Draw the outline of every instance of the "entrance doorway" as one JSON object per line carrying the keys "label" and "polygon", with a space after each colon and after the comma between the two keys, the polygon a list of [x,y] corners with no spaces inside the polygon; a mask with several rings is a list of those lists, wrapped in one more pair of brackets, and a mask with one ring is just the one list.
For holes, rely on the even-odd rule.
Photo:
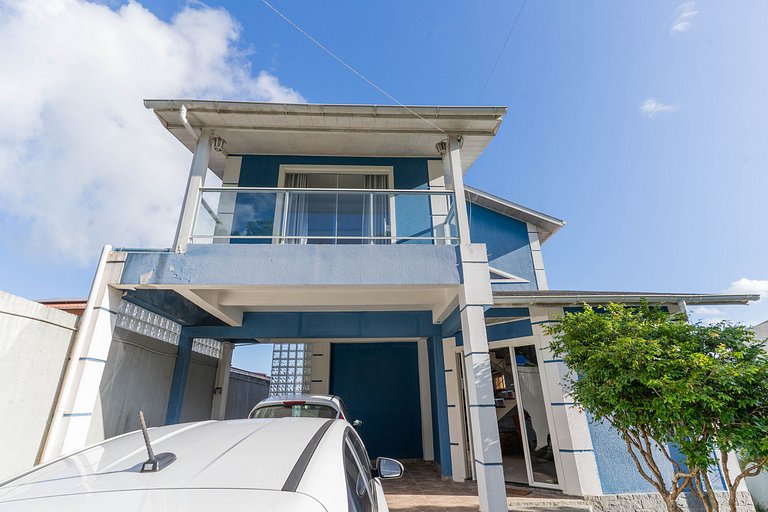
{"label": "entrance doorway", "polygon": [[550,426],[547,414],[540,371],[540,363],[535,345],[523,345],[490,349],[490,362],[505,480],[510,483],[533,485],[548,487],[558,487],[558,481]]}

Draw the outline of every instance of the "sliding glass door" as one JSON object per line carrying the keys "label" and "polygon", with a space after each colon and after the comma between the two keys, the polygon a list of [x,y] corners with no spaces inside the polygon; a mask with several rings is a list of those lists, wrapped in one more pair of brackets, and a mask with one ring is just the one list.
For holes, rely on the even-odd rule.
{"label": "sliding glass door", "polygon": [[505,478],[507,482],[513,483],[548,486],[556,486],[558,481],[551,435],[546,409],[547,405],[543,390],[537,351],[534,345],[495,348],[490,350],[490,356],[494,394]]}
{"label": "sliding glass door", "polygon": [[356,244],[389,243],[391,238],[390,203],[388,194],[373,192],[332,192],[333,189],[350,189],[371,191],[388,189],[388,176],[383,174],[352,174],[319,172],[315,173],[292,173],[285,173],[285,188],[295,188],[300,190],[288,192],[284,200],[285,243],[314,244]]}

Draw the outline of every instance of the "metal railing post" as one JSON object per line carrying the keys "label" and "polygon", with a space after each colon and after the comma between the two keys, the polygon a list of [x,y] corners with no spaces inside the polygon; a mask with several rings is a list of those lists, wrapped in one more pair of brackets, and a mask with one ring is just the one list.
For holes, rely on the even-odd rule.
{"label": "metal railing post", "polygon": [[289,205],[290,194],[288,191],[284,191],[282,204],[283,204],[282,220],[281,233],[281,240],[278,242],[285,244],[286,242],[287,228]]}
{"label": "metal railing post", "polygon": [[374,213],[374,193],[370,191],[370,198],[369,213],[370,217],[369,224],[370,228],[369,232],[370,242],[371,245],[375,244],[374,235],[374,217],[373,219]]}

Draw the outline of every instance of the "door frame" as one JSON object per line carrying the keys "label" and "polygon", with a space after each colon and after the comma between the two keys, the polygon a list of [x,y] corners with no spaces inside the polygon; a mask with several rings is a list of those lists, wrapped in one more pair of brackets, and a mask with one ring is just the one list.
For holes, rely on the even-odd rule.
{"label": "door frame", "polygon": [[[514,356],[514,348],[519,347],[533,345],[536,351],[540,370],[539,377],[545,402],[544,407],[552,444],[553,456],[558,483],[554,484],[538,482],[534,482],[532,470],[532,463],[527,442],[523,442],[524,451],[526,459],[526,473],[528,474],[529,486],[559,490],[563,490],[563,470],[558,437],[553,414],[551,396],[546,376],[547,371],[543,360],[539,355],[541,349],[538,337],[525,337],[489,342],[489,350],[495,349],[506,348],[510,349],[510,357]],[[516,391],[520,389],[518,382],[518,375],[517,368],[513,366],[513,374]],[[525,434],[523,440],[527,440],[527,431],[525,426],[524,415],[520,415],[521,421],[521,429]],[[521,401],[524,407],[524,399]]]}
{"label": "door frame", "polygon": [[[564,490],[563,482],[564,476],[558,436],[552,408],[551,394],[545,373],[549,371],[541,359],[538,366],[542,369],[539,373],[545,404],[545,409],[552,445],[556,473],[558,480],[558,484],[538,483],[533,481],[532,474],[529,474],[529,486],[557,490]],[[528,336],[519,338],[493,341],[488,343],[489,349],[507,348],[511,350],[515,347],[533,345],[537,351],[541,350],[539,338],[534,336]],[[470,463],[465,465],[467,477],[474,479],[474,448],[470,441],[466,449]],[[463,347],[459,346],[445,352],[453,357],[462,362],[461,374],[466,375],[466,361],[463,355]],[[455,375],[455,384],[459,389],[460,406],[464,409],[466,397],[462,388],[459,375]],[[469,421],[465,413],[460,414],[461,432],[471,433]],[[517,372],[513,371],[516,389],[520,389],[517,382]],[[529,466],[530,455],[526,461],[526,473],[532,470]],[[524,442],[524,451],[528,451]]]}

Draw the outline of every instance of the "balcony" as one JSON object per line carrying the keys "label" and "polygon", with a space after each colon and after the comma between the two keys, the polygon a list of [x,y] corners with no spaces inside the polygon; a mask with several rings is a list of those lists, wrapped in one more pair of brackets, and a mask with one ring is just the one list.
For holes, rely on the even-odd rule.
{"label": "balcony", "polygon": [[319,189],[286,188],[200,188],[190,242],[196,244],[314,244],[337,245],[346,244],[369,245],[404,244],[457,245],[459,241],[453,192],[447,191],[423,190]]}

